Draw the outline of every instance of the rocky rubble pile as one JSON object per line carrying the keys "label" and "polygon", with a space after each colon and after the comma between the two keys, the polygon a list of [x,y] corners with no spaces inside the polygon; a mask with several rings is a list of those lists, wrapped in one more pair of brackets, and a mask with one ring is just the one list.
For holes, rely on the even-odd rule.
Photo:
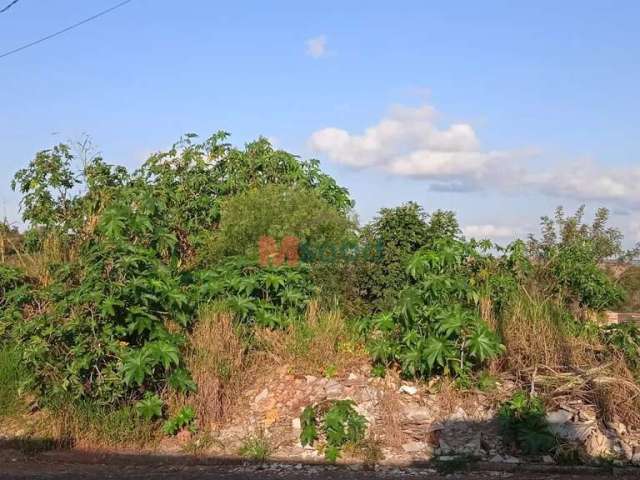
{"label": "rocky rubble pile", "polygon": [[[322,461],[323,456],[312,447],[302,447],[299,442],[300,428],[299,415],[305,406],[327,400],[348,398],[357,402],[357,410],[368,420],[370,436],[384,458],[383,463],[409,464],[416,461],[445,460],[462,456],[495,462],[517,463],[526,460],[510,447],[503,444],[496,415],[498,399],[509,397],[515,388],[513,383],[506,381],[499,384],[498,392],[490,397],[480,392],[459,395],[453,398],[450,390],[438,392],[428,384],[405,382],[391,375],[384,379],[370,377],[367,366],[336,378],[294,375],[284,366],[268,378],[245,392],[241,401],[240,413],[217,431],[216,454],[235,454],[248,437],[259,435],[265,437],[272,447],[272,457],[291,460]],[[597,420],[594,409],[578,402],[549,413],[548,420],[554,433],[568,445],[578,447],[592,458],[618,459],[640,464],[640,436],[615,423],[605,424]],[[552,463],[555,459],[545,456],[534,460]]]}
{"label": "rocky rubble pile", "polygon": [[592,458],[601,458],[622,459],[640,465],[640,432],[631,432],[622,424],[618,422],[602,422],[598,420],[594,409],[578,401],[563,406],[559,409],[548,413],[547,420],[554,434],[566,442],[583,448],[586,455]]}

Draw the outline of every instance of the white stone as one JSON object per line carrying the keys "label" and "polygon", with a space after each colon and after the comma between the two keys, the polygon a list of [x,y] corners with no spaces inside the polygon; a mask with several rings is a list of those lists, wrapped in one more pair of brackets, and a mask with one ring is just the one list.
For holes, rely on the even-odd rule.
{"label": "white stone", "polygon": [[267,388],[265,388],[255,397],[254,401],[255,403],[259,403],[265,400],[268,396],[269,392]]}
{"label": "white stone", "polygon": [[467,420],[468,417],[465,411],[462,407],[457,407],[456,411],[448,417],[448,421],[454,422],[458,422],[462,421]]}
{"label": "white stone", "polygon": [[634,449],[627,443],[623,441],[620,441],[620,447],[624,455],[626,460],[631,461],[633,460],[634,456]]}
{"label": "white stone", "polygon": [[606,426],[618,435],[623,436],[627,434],[627,429],[625,425],[621,423],[617,422],[606,422]]}
{"label": "white stone", "polygon": [[432,418],[432,414],[428,408],[419,406],[414,404],[405,406],[404,411],[404,417],[410,422],[419,424],[426,423],[430,422]]}
{"label": "white stone", "polygon": [[405,393],[409,395],[414,395],[417,393],[417,389],[415,386],[403,385],[399,388],[400,393]]}
{"label": "white stone", "polygon": [[298,417],[292,419],[292,428],[295,430],[300,430],[301,428],[301,423],[300,418],[296,418]]}
{"label": "white stone", "polygon": [[563,409],[558,410],[547,413],[546,419],[549,424],[553,424],[557,425],[560,424],[564,424],[572,420],[573,414]]}
{"label": "white stone", "polygon": [[421,442],[413,441],[415,442],[409,442],[402,445],[402,448],[405,452],[410,453],[414,453],[418,452],[423,451],[428,448],[429,448],[428,444]]}
{"label": "white stone", "polygon": [[587,454],[594,457],[611,455],[613,450],[613,442],[607,437],[603,433],[596,429],[589,437],[584,444]]}
{"label": "white stone", "polygon": [[567,440],[574,441],[585,442],[587,438],[593,434],[593,432],[597,430],[597,424],[590,422],[569,422],[561,425],[555,424],[550,424],[551,431],[560,437]]}

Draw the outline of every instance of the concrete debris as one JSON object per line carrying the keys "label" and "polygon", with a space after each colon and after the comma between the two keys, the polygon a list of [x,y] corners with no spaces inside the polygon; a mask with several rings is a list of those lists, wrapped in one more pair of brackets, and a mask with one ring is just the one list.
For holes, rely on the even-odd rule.
{"label": "concrete debris", "polygon": [[[497,414],[500,402],[511,395],[516,385],[507,379],[502,379],[495,395],[466,391],[459,399],[437,388],[435,379],[425,383],[404,381],[390,373],[384,379],[370,377],[368,367],[364,366],[327,378],[311,375],[293,375],[287,365],[280,368],[240,394],[235,415],[230,415],[225,424],[219,425],[206,444],[212,455],[235,455],[248,438],[260,434],[270,442],[273,458],[290,461],[321,461],[324,456],[321,445],[303,447],[300,443],[301,424],[299,416],[307,405],[318,405],[323,408],[333,399],[352,399],[356,404],[356,410],[367,419],[369,436],[376,444],[383,463],[408,463],[436,458],[472,458],[499,463],[516,463],[532,461],[553,465],[557,460],[550,455],[526,457],[512,444],[503,440]],[[570,399],[547,414],[546,419],[552,432],[566,444],[590,458],[609,458],[640,465],[640,433],[619,422],[603,422],[596,414],[595,407]],[[159,447],[166,452],[179,451],[198,441],[199,436],[185,431],[170,441],[164,441]],[[342,461],[354,461],[356,453],[345,452]]]}
{"label": "concrete debris", "polygon": [[406,385],[402,385],[399,390],[401,392],[399,393],[404,393],[410,395],[415,395],[417,392],[417,388],[413,386]]}

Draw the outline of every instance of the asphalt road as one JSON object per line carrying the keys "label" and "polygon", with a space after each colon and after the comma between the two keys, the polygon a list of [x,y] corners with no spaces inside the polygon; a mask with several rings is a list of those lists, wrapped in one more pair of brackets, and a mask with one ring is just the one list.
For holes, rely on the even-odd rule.
{"label": "asphalt road", "polygon": [[0,461],[0,480],[31,479],[137,479],[145,480],[158,479],[175,479],[188,480],[205,479],[238,480],[259,478],[269,480],[314,480],[318,479],[337,480],[363,480],[367,479],[394,480],[406,480],[420,478],[435,480],[448,479],[486,480],[490,479],[559,480],[602,480],[615,477],[616,480],[640,479],[640,472],[620,472],[613,474],[579,471],[562,473],[514,471],[478,471],[446,473],[427,468],[389,468],[372,470],[357,470],[347,467],[325,467],[305,465],[289,465],[273,464],[262,467],[254,465],[174,465],[167,463],[152,465],[98,464],[35,461]]}
{"label": "asphalt road", "polygon": [[409,480],[419,478],[434,480],[454,479],[483,480],[515,479],[532,480],[604,480],[608,479],[623,480],[640,480],[640,468],[596,469],[585,467],[557,467],[550,465],[535,466],[482,464],[460,465],[456,467],[467,467],[466,471],[445,471],[442,467],[434,468],[432,464],[421,467],[379,467],[374,470],[367,470],[359,466],[331,466],[273,463],[261,465],[240,463],[222,459],[202,458],[186,456],[153,456],[136,453],[129,454],[87,453],[76,451],[51,451],[28,455],[20,451],[0,448],[0,480],[29,479],[139,479],[143,480],[168,479],[194,480],[199,479],[239,480],[260,478],[268,480],[370,480]]}

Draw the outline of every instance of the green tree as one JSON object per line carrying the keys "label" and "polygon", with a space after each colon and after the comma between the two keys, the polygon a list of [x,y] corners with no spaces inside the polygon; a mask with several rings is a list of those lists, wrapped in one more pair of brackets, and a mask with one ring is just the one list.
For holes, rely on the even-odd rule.
{"label": "green tree", "polygon": [[286,236],[293,236],[313,254],[331,253],[347,244],[352,246],[355,239],[355,223],[346,213],[342,212],[324,198],[320,192],[307,188],[293,186],[272,184],[243,192],[230,198],[223,203],[220,219],[220,225],[214,240],[214,259],[222,256],[241,255],[257,258],[259,241],[262,236],[269,236],[279,242]]}
{"label": "green tree", "polygon": [[541,219],[542,237],[539,239],[530,234],[528,245],[529,251],[534,260],[535,270],[538,276],[540,285],[547,289],[563,295],[568,303],[576,303],[580,306],[598,310],[614,307],[624,300],[624,291],[605,272],[602,267],[602,261],[626,255],[622,247],[623,234],[617,229],[607,226],[609,212],[604,207],[598,210],[591,225],[583,223],[584,205],[573,216],[566,217],[562,207],[557,207],[554,220],[546,216]]}
{"label": "green tree", "polygon": [[71,208],[71,190],[78,184],[78,180],[72,171],[73,156],[68,145],[58,144],[51,149],[38,152],[35,157],[26,168],[18,170],[11,183],[11,188],[20,192],[23,196],[21,203],[23,220],[29,222],[32,227],[62,227],[68,219]]}
{"label": "green tree", "polygon": [[359,273],[357,283],[358,294],[380,311],[389,310],[398,298],[400,292],[406,284],[405,268],[409,257],[424,246],[433,245],[440,240],[460,238],[461,233],[454,212],[438,210],[428,216],[416,202],[409,202],[398,207],[381,209],[377,217],[362,229],[361,240],[364,250],[374,252],[373,261],[365,260],[358,267]]}

